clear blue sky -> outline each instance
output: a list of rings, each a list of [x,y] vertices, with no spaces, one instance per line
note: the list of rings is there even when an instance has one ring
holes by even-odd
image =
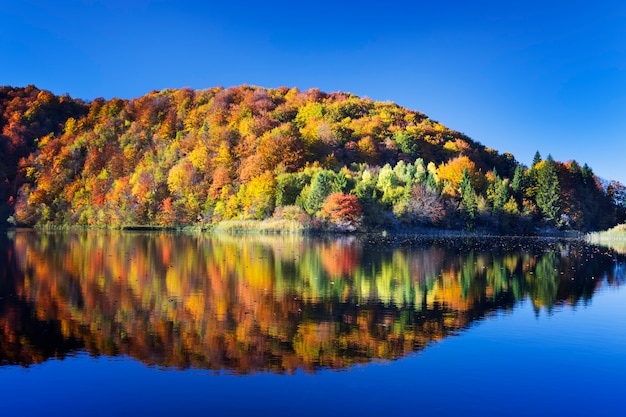
[[[321,0],[312,2],[286,1],[207,1],[3,0],[0,9],[0,85],[31,85],[88,100],[98,97],[134,98],[156,89],[190,87],[195,89],[246,84],[268,87],[294,86],[303,90],[313,87],[329,92],[342,90],[415,109],[501,152],[512,152],[521,163],[529,164],[536,150],[562,161],[573,159],[590,165],[599,176],[626,182],[626,2],[621,0],[569,1],[431,1],[345,2]]]

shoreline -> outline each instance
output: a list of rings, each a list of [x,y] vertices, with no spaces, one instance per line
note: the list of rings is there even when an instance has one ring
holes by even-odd
[[[410,237],[457,238],[551,238],[585,240],[591,243],[602,240],[626,240],[626,236],[605,238],[601,237],[605,232],[598,232],[588,233],[570,230],[566,231],[560,231],[556,229],[540,229],[532,234],[510,234],[484,229],[475,230],[423,228],[416,227],[403,229],[374,229],[358,230],[350,232],[324,229],[313,229],[299,223],[281,224],[279,228],[272,222],[249,220],[242,221],[228,221],[209,226],[188,226],[131,225],[112,228],[85,226],[39,227],[12,227],[4,228],[5,232],[12,231],[60,232],[92,231],[115,232],[160,232],[247,235],[291,235],[314,236],[353,236]]]

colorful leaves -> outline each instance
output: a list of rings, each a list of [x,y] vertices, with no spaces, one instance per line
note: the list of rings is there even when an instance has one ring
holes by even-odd
[[[49,224],[99,223],[118,227],[130,221],[145,223],[161,222],[157,215],[168,198],[177,222],[240,217],[262,218],[270,215],[275,205],[297,205],[317,217],[327,196],[334,191],[356,195],[363,206],[365,220],[373,225],[392,224],[410,212],[414,186],[424,182],[435,198],[420,193],[421,198],[450,206],[441,222],[447,227],[456,227],[455,208],[463,199],[460,184],[465,168],[483,213],[500,214],[511,193],[522,207],[539,207],[544,214],[548,213],[537,181],[546,164],[540,157],[528,171],[517,164],[511,154],[501,155],[423,115],[389,103],[375,102],[346,93],[323,93],[316,89],[306,90],[242,86],[196,91],[190,89],[155,91],[134,100],[93,100],[90,105],[29,87],[22,89],[0,89],[0,124],[5,158],[0,163],[0,172],[5,174],[0,192],[0,213],[6,220],[15,208],[21,211],[11,218],[24,225]],[[576,227],[590,228],[626,217],[619,187],[602,190],[589,167],[572,162],[559,172],[561,213],[569,216]],[[486,170],[495,167],[500,171],[499,181]],[[118,180],[126,184],[124,194],[117,191]],[[484,217],[477,220],[488,225],[492,220]],[[115,205],[123,196],[129,201]],[[123,205],[129,214],[119,213]],[[521,211],[531,216],[532,209]]]

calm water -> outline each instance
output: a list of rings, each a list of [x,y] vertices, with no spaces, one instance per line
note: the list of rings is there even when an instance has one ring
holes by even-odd
[[[616,251],[572,241],[503,239],[477,240],[468,239],[364,238],[243,237],[124,232],[39,233],[7,232],[0,236],[0,412],[2,416],[239,415],[307,416],[432,415],[624,415],[626,411],[626,258]]]

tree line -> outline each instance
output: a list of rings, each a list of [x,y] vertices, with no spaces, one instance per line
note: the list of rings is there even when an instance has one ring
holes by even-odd
[[[304,91],[286,88],[269,89],[244,85],[226,89],[220,87],[196,91],[189,89],[155,91],[133,100],[96,99],[89,103],[66,96],[57,96],[33,86],[24,88],[0,87],[0,221],[19,226],[71,226],[120,227],[136,225],[182,226],[193,225],[207,227],[226,220],[276,218],[302,223],[314,228],[350,231],[372,228],[433,227],[455,229],[485,228],[493,231],[532,233],[538,226],[582,230],[604,229],[626,220],[626,188],[621,183],[600,181],[589,167],[573,161],[563,163],[537,154],[530,168],[522,165],[509,153],[501,154],[419,113],[388,102],[378,102],[345,93],[324,93],[316,89]]]

